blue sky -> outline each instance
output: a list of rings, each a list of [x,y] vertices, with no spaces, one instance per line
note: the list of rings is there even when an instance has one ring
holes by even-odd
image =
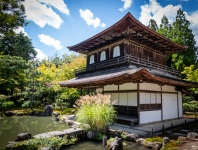
[[[190,27],[193,31],[195,38],[198,44],[198,0],[25,0],[24,5],[25,5],[27,20],[30,23],[26,26],[18,29],[18,32],[21,31],[28,35],[32,41],[33,45],[38,53],[37,58],[41,59],[49,57],[53,57],[56,53],[60,56],[64,54],[71,54],[72,52],[68,50],[66,46],[71,46],[76,44],[98,33],[112,25],[121,19],[128,11],[137,19],[144,24],[148,25],[149,20],[153,18],[160,24],[161,17],[165,14],[171,22],[174,21],[177,11],[180,7],[185,13],[187,18],[191,23]]]

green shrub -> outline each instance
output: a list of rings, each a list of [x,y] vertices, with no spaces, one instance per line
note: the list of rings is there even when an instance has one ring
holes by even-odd
[[[18,142],[10,147],[9,148],[5,148],[5,150],[36,150],[43,147],[49,147],[51,149],[57,149],[57,150],[61,148],[61,146],[66,145],[74,144],[77,140],[77,138],[71,138],[63,137],[65,138],[59,137],[51,137],[51,138],[35,139],[31,139],[27,141]]]
[[[99,94],[95,95],[88,96],[90,95],[82,96],[81,96],[79,100],[78,99],[74,106],[78,107],[77,114],[76,112],[77,121],[81,122],[82,123],[89,124],[91,128],[92,129],[99,130],[103,130],[105,126],[115,121],[116,112],[115,111],[113,106],[110,101],[110,96]]]

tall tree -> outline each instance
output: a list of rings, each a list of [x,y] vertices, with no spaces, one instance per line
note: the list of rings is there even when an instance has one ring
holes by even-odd
[[[172,26],[169,22],[168,18],[164,15],[161,20],[161,23],[159,29],[157,31],[158,33],[171,40],[171,34]],[[166,64],[169,66],[171,66],[172,60],[172,55],[171,54],[167,56],[166,57]]]
[[[22,32],[18,34],[10,34],[5,36],[1,39],[0,40],[0,49],[2,53],[3,51],[3,55],[19,56],[26,60],[30,60],[34,58],[36,58],[35,57],[37,53],[34,49],[34,48],[31,41],[28,36],[25,36]]]
[[[172,29],[171,24],[169,22],[168,18],[164,15],[162,19],[161,18],[161,23],[159,29],[157,31],[158,33],[169,39],[170,39],[170,33]]]
[[[194,36],[191,29],[189,28],[190,24],[190,23],[187,19],[186,21],[185,15],[181,9],[180,8],[177,12],[176,20],[177,21],[173,22],[171,33],[171,37],[170,37],[172,41],[184,46],[185,46],[189,47],[185,51],[175,54],[172,55],[171,63],[173,67],[174,67],[180,71],[183,71],[185,66],[189,66],[196,63],[196,56],[195,52],[197,51],[196,42],[194,38]]]
[[[156,31],[158,30],[158,26],[155,20],[153,19],[152,18],[149,22],[149,23],[148,27],[153,30]]]
[[[32,43],[30,39],[22,33],[18,34],[15,33],[15,30],[20,27],[22,27],[27,24],[25,21],[25,9],[21,2],[25,0],[0,0],[0,52],[4,52],[2,54],[4,55],[19,56],[25,59],[25,60],[29,60],[33,58],[35,58],[36,54],[37,54],[32,45]]]
[[[24,26],[25,24],[25,9],[23,5],[21,3],[22,0],[0,0],[0,34],[1,32],[0,37],[5,36],[10,34],[14,34],[14,30],[21,26]]]
[[[12,57],[8,55],[0,55],[0,94],[4,94],[4,95],[13,97],[14,96],[18,95],[23,89],[23,87],[25,83],[25,74],[24,70],[27,68],[27,64],[26,64],[25,60],[24,60],[20,57],[14,56]]]
[[[41,103],[41,97],[42,97],[41,93],[42,89],[41,82],[39,80],[40,75],[38,71],[39,62],[36,60],[31,60],[26,64],[28,64],[28,68],[25,70],[26,76],[26,84],[23,92],[24,100],[22,107],[30,107],[32,110],[33,106],[35,106]]]

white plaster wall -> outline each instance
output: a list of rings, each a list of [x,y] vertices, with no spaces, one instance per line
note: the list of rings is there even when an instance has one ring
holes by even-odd
[[[154,111],[141,111],[140,114],[140,124],[145,123],[153,122],[156,121],[160,121],[161,119],[161,110],[158,110]]]
[[[117,91],[118,89],[118,85],[108,85],[104,86],[104,91]]]
[[[156,93],[157,100],[157,104],[161,104],[161,93]]]
[[[177,94],[171,94],[163,93],[162,96],[162,104],[163,116],[163,120],[167,119],[178,118],[178,114],[177,103]]]
[[[102,93],[103,92],[103,88],[97,88],[96,91],[96,93]]]
[[[169,92],[178,92],[174,89],[176,88],[173,86],[164,85],[163,87],[162,85],[162,91]]]
[[[128,105],[131,106],[137,106],[137,93],[128,93]]]
[[[128,98],[127,93],[119,93],[119,105],[127,105],[128,103]]]
[[[157,84],[145,83],[140,83],[140,90],[146,90],[157,91],[161,91],[161,87]]]
[[[140,98],[139,103],[141,104],[145,104],[146,102],[146,93],[140,93]]]
[[[114,105],[118,105],[119,103],[119,96],[118,98],[119,94],[117,93],[112,93],[111,96],[111,102],[114,102]]]
[[[137,83],[124,83],[126,84],[119,85],[119,90],[137,90]]]
[[[183,113],[182,100],[182,93],[180,92],[178,92],[178,96],[179,108],[179,117],[183,117]]]
[[[161,94],[159,93],[148,93],[140,92],[140,104],[161,104]]]

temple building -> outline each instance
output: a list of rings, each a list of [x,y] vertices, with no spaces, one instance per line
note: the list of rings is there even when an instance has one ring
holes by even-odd
[[[176,70],[167,66],[166,65],[165,57],[169,54],[180,52],[186,50],[187,47],[179,45],[158,34],[141,23],[137,20],[128,12],[123,18],[113,25],[92,37],[76,45],[68,47],[69,50],[84,54],[87,56],[87,65],[86,67],[76,71],[76,78],[63,82],[58,83],[63,87],[76,88],[82,89],[85,88],[91,88],[96,90],[96,92],[111,95],[111,101],[117,100],[114,105],[120,118],[127,119],[133,123],[140,124],[178,118],[183,117],[182,100],[182,94],[189,88],[198,87],[198,83],[188,82],[179,78],[179,72]]]

